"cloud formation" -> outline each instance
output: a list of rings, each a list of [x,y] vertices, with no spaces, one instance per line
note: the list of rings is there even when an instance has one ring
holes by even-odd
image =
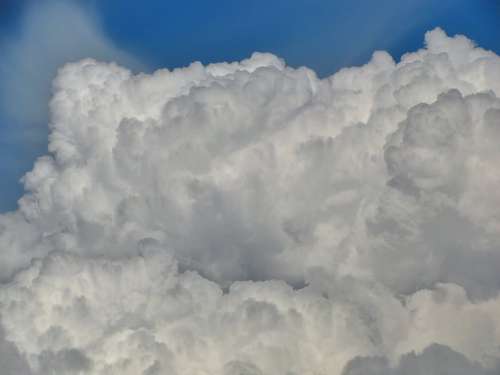
[[[366,374],[494,374],[500,361],[500,195],[498,188],[500,181],[500,57],[479,48],[463,36],[449,37],[440,28],[426,34],[426,47],[395,62],[386,52],[376,52],[365,66],[343,70],[321,81],[307,68],[292,69],[274,55],[256,53],[246,61],[203,66],[197,62],[183,69],[135,75],[120,66],[88,59],[62,67],[55,81],[51,109],[49,155],[40,158],[24,179],[26,191],[17,211],[0,216],[0,308],[1,324],[0,357],[31,374]]]
[[[19,20],[19,25],[15,24],[3,28],[0,40],[0,156],[4,162],[0,164],[0,171],[3,180],[1,189],[0,212],[15,209],[17,201],[23,192],[19,180],[37,157],[47,152],[47,143],[49,110],[48,105],[51,95],[51,82],[56,77],[58,68],[64,64],[91,57],[104,61],[114,61],[139,71],[143,65],[136,59],[117,47],[106,36],[100,25],[98,18],[90,10],[91,6],[77,0],[51,0],[15,1],[23,12]]]

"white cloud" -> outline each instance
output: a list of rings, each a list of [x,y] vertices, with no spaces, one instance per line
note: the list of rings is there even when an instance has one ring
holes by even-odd
[[[257,54],[240,63],[191,66],[173,71],[161,70],[151,75],[133,75],[124,68],[87,59],[60,69],[51,103],[50,155],[39,159],[24,180],[27,191],[17,211],[0,217],[1,268],[0,314],[9,353],[35,373],[150,374],[357,374],[368,366],[389,373],[418,375],[422,368],[437,372],[449,362],[452,369],[492,373],[500,357],[500,283],[499,168],[500,88],[497,84],[500,57],[476,47],[465,37],[450,38],[438,29],[426,34],[426,48],[404,56],[398,64],[385,52],[377,52],[365,67],[345,69],[322,81],[310,69],[293,69],[271,54]]]
[[[410,353],[403,356],[400,362],[397,366],[390,366],[385,358],[356,358],[347,365],[343,375],[401,375],[405,374],[418,375],[468,375],[472,374],[479,375],[496,375],[500,369],[500,366],[495,366],[491,368],[485,368],[476,362],[470,361],[462,355],[443,345],[434,344],[425,349],[421,354]]]

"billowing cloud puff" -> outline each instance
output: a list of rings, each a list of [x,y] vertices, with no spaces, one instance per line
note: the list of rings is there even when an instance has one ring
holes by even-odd
[[[116,65],[87,60],[62,67],[55,82],[51,110],[50,155],[40,158],[23,180],[27,191],[16,211],[0,216],[0,323],[0,359],[5,358],[13,373],[53,374],[410,374],[494,374],[500,361],[500,147],[500,58],[461,36],[451,38],[438,28],[426,35],[426,48],[404,56],[398,64],[385,52],[376,52],[364,67],[345,69],[323,80],[306,68],[293,69],[271,54],[255,54],[244,62],[191,66],[173,71],[161,70],[151,75],[135,75]]]
[[[148,251],[142,255],[114,260],[97,257],[90,259],[66,253],[55,253],[34,262],[31,267],[18,273],[12,282],[0,291],[3,317],[2,322],[8,339],[22,351],[35,373],[55,373],[136,374],[321,374],[340,373],[346,363],[359,356],[378,356],[396,361],[400,354],[415,350],[419,352],[436,341],[467,354],[472,361],[492,366],[497,355],[500,335],[494,328],[500,326],[500,299],[471,304],[462,288],[454,284],[438,285],[435,290],[422,290],[400,301],[384,288],[348,278],[323,285],[314,279],[307,287],[295,290],[282,281],[236,282],[227,290],[191,271],[179,272],[174,258],[157,251]]]
[[[484,368],[479,364],[468,360],[462,355],[444,346],[434,344],[426,349],[420,354],[411,353],[403,356],[400,361],[398,367],[391,367],[384,358],[356,358],[347,365],[343,375],[408,375],[406,374],[419,375],[439,374],[446,375],[494,375],[498,374],[500,370],[500,366],[495,366],[491,368]]]

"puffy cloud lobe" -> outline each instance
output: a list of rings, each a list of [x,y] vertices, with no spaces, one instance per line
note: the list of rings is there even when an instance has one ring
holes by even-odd
[[[450,38],[438,29],[426,34],[426,48],[406,55],[396,64],[388,54],[378,51],[366,66],[345,69],[322,81],[308,68],[292,69],[275,56],[259,53],[241,62],[191,66],[173,71],[161,70],[151,75],[134,75],[119,66],[86,60],[63,67],[54,83],[49,155],[39,159],[24,179],[27,194],[19,201],[19,211],[0,216],[0,243],[2,248],[0,313],[6,343],[0,353],[33,373],[152,374],[309,374],[406,373],[450,371],[493,373],[500,357],[500,282],[499,183],[500,59],[461,36]]]
[[[499,366],[494,366],[497,368],[484,368],[476,362],[469,361],[462,355],[445,346],[434,344],[426,349],[420,354],[411,353],[402,357],[398,367],[391,367],[384,358],[357,358],[348,364],[342,375],[401,375],[405,374],[426,375],[466,375],[470,374],[487,375],[492,375],[497,374],[499,370]]]
[[[498,175],[495,165],[500,159],[498,149],[491,145],[499,140],[490,132],[492,114],[496,112],[500,102],[492,93],[481,93],[464,97],[457,91],[451,91],[440,95],[435,103],[419,105],[411,109],[406,120],[401,123],[398,131],[392,134],[385,148],[385,156],[390,176],[389,185],[392,189],[384,193],[373,217],[367,221],[370,244],[366,251],[372,254],[377,262],[384,258],[381,254],[394,254],[393,261],[394,272],[388,272],[384,264],[371,268],[380,271],[380,277],[395,278],[387,282],[403,289],[441,281],[456,282],[466,287],[469,292],[476,296],[495,295],[500,284],[496,271],[500,264],[499,251],[498,198]],[[399,271],[397,265],[407,269],[406,275]],[[401,248],[409,249],[404,252],[398,252]]]

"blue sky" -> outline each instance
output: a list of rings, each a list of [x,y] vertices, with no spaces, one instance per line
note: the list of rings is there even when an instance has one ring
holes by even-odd
[[[186,65],[195,60],[205,63],[240,60],[257,51],[271,52],[284,58],[290,66],[308,66],[320,76],[328,76],[344,66],[360,65],[367,61],[374,50],[388,50],[395,58],[421,47],[425,31],[440,25],[448,34],[465,34],[483,47],[500,53],[500,1],[494,0],[375,0],[256,0],[243,2],[231,0],[206,1],[124,0],[94,0],[88,1],[66,0],[2,0],[0,7],[0,212],[15,209],[17,200],[23,192],[19,180],[38,156],[46,153],[47,143],[48,101],[50,97],[50,82],[60,64],[89,56],[104,60],[114,60],[136,71],[151,71],[163,67],[173,68]]]

